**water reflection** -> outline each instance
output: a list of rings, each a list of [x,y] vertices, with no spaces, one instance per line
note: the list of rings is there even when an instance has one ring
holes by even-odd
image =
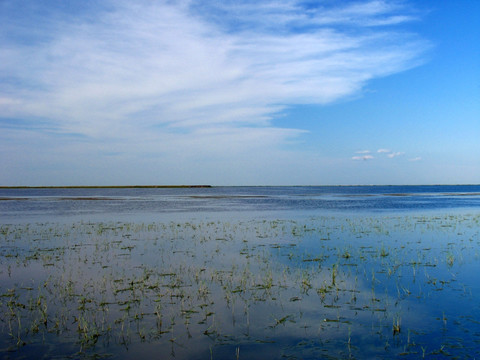
[[[90,222],[14,224],[1,226],[0,275],[2,316],[0,341],[2,353],[14,358],[28,357],[40,352],[51,358],[57,355],[79,357],[111,356],[118,358],[159,355],[178,359],[235,358],[261,359],[266,358],[416,358],[426,355],[461,357],[479,355],[480,328],[478,322],[480,292],[474,274],[478,271],[479,215],[459,214],[439,216],[397,215],[350,218],[346,216],[318,216],[276,219],[222,219],[161,222]]]
[[[298,186],[276,187],[223,187],[201,188],[76,188],[12,189],[0,188],[0,213],[2,222],[24,222],[49,221],[53,219],[73,221],[90,220],[99,221],[123,219],[121,221],[157,221],[159,217],[165,218],[175,213],[174,220],[209,213],[218,218],[226,213],[258,212],[262,214],[270,212],[293,212],[293,218],[297,218],[299,212],[313,212],[324,215],[337,214],[369,214],[373,212],[396,212],[441,210],[456,211],[460,209],[480,209],[480,185],[466,185],[444,186]]]

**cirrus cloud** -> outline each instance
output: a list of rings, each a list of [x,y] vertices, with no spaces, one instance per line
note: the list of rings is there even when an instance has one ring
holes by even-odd
[[[384,27],[374,32],[361,29],[378,24],[390,25],[412,20],[410,16],[399,16],[409,10],[380,1],[370,1],[324,9],[303,7],[299,1],[234,3],[184,1],[176,3],[164,1],[112,2],[98,13],[78,16],[68,13],[66,19],[52,15],[48,27],[34,13],[31,19],[40,30],[41,37],[30,35],[22,45],[12,41],[19,29],[9,20],[3,25],[11,34],[3,33],[0,72],[2,79],[0,109],[5,116],[49,119],[60,131],[80,133],[90,136],[125,136],[131,128],[151,131],[152,126],[164,125],[184,127],[249,124],[267,125],[274,115],[289,105],[305,103],[327,103],[359,91],[368,80],[404,70],[416,65],[426,46],[425,42],[411,35]],[[346,25],[350,26],[355,32],[341,30]]]
[[[272,120],[287,108],[300,104],[325,104],[359,93],[370,80],[407,70],[421,64],[429,43],[404,29],[402,25],[418,19],[413,10],[401,3],[375,0],[314,6],[298,0],[274,1],[174,1],[158,0],[87,2],[49,2],[40,4],[32,0],[19,0],[2,3],[0,48],[0,128],[5,129],[3,151],[13,153],[13,149],[24,149],[25,154],[38,153],[38,149],[21,139],[47,139],[42,144],[46,146],[63,137],[59,144],[74,142],[85,150],[102,149],[98,155],[125,154],[135,157],[182,153],[182,157],[198,161],[199,154],[214,154],[218,158],[242,161],[246,158],[256,159],[255,152],[269,152],[280,159],[286,155],[284,149],[305,133],[292,124],[283,128],[274,126]],[[66,146],[55,151],[71,158],[79,149]],[[373,159],[372,155],[364,155],[361,160]]]

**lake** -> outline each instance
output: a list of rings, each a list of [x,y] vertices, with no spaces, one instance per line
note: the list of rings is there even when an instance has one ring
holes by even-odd
[[[319,186],[273,187],[149,188],[0,189],[0,351],[3,358],[112,358],[153,357],[183,359],[363,359],[474,358],[480,356],[480,208],[480,185],[456,186]]]

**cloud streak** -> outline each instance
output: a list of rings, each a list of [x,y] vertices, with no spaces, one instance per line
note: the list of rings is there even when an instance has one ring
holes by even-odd
[[[379,154],[384,154],[387,158],[392,159],[401,156],[405,155],[405,152],[395,152],[389,149],[383,148],[381,148],[376,151]],[[372,152],[369,150],[360,150],[362,151],[357,151],[354,153],[362,155],[360,156],[354,156],[353,155],[352,160],[369,160],[374,159],[374,156],[370,155],[368,155]],[[408,160],[411,161],[418,161],[422,159],[419,157],[414,158]]]
[[[390,158],[394,158],[405,154],[404,152],[393,152],[386,155]]]
[[[95,5],[88,2],[74,5],[66,3],[59,8],[41,8],[35,1],[6,2],[0,17],[3,29],[0,36],[0,118],[9,119],[9,132],[14,138],[16,120],[19,134],[25,132],[24,121],[42,124],[41,129],[34,125],[30,131],[76,137],[86,142],[101,141],[113,154],[127,148],[132,152],[161,154],[176,149],[192,155],[226,151],[243,156],[262,142],[281,153],[280,149],[305,132],[296,128],[278,128],[272,125],[272,119],[290,106],[301,104],[326,104],[358,93],[369,80],[403,71],[419,64],[430,44],[402,29],[403,24],[416,20],[416,16],[408,7],[384,1],[367,1],[325,7],[306,5],[300,1],[226,2],[185,0],[177,1],[113,1]]]
[[[396,9],[378,1],[331,9],[321,16],[321,9],[305,9],[295,2],[268,2],[260,4],[248,2],[244,5],[206,3],[213,14],[229,14],[221,22],[202,13],[195,2],[174,3],[159,1],[151,2],[141,1],[134,4],[127,2],[113,2],[110,9],[90,19],[80,18],[72,22],[58,21],[42,31],[48,34],[44,39],[20,46],[7,42],[1,73],[4,79],[9,73],[10,83],[1,88],[0,105],[2,113],[12,117],[38,117],[50,119],[60,130],[91,135],[111,133],[113,124],[120,129],[115,136],[120,136],[128,127],[143,128],[161,124],[184,127],[209,126],[216,124],[268,124],[274,114],[290,105],[302,103],[327,103],[359,91],[367,80],[404,70],[416,64],[425,46],[423,41],[384,29],[374,33],[359,31],[358,35],[336,29],[333,25],[348,25],[359,28],[371,25],[372,21],[391,23]],[[235,20],[253,26],[234,29]],[[306,29],[295,29],[295,24],[302,24]],[[225,21],[233,29],[225,29]]]
[[[352,159],[353,160],[357,161],[362,160],[364,161],[373,159],[375,158],[371,155],[365,155],[361,156],[353,156]]]

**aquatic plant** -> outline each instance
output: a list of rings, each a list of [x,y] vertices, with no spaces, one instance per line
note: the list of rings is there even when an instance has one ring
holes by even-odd
[[[287,219],[239,221],[200,221],[139,223],[119,222],[11,224],[0,226],[0,273],[1,277],[0,308],[0,342],[11,358],[22,357],[39,347],[47,353],[55,346],[62,346],[62,356],[95,357],[113,354],[118,358],[129,357],[134,348],[155,349],[167,357],[223,357],[262,358],[262,353],[250,349],[267,349],[274,358],[288,357],[321,358],[325,351],[338,357],[408,357],[436,355],[451,356],[478,355],[479,329],[472,314],[478,312],[478,288],[471,283],[471,273],[478,261],[478,215],[420,217],[407,215],[385,218],[314,217],[307,219]],[[461,308],[452,309],[444,299],[453,299]],[[450,341],[453,336],[461,340],[461,346]]]

